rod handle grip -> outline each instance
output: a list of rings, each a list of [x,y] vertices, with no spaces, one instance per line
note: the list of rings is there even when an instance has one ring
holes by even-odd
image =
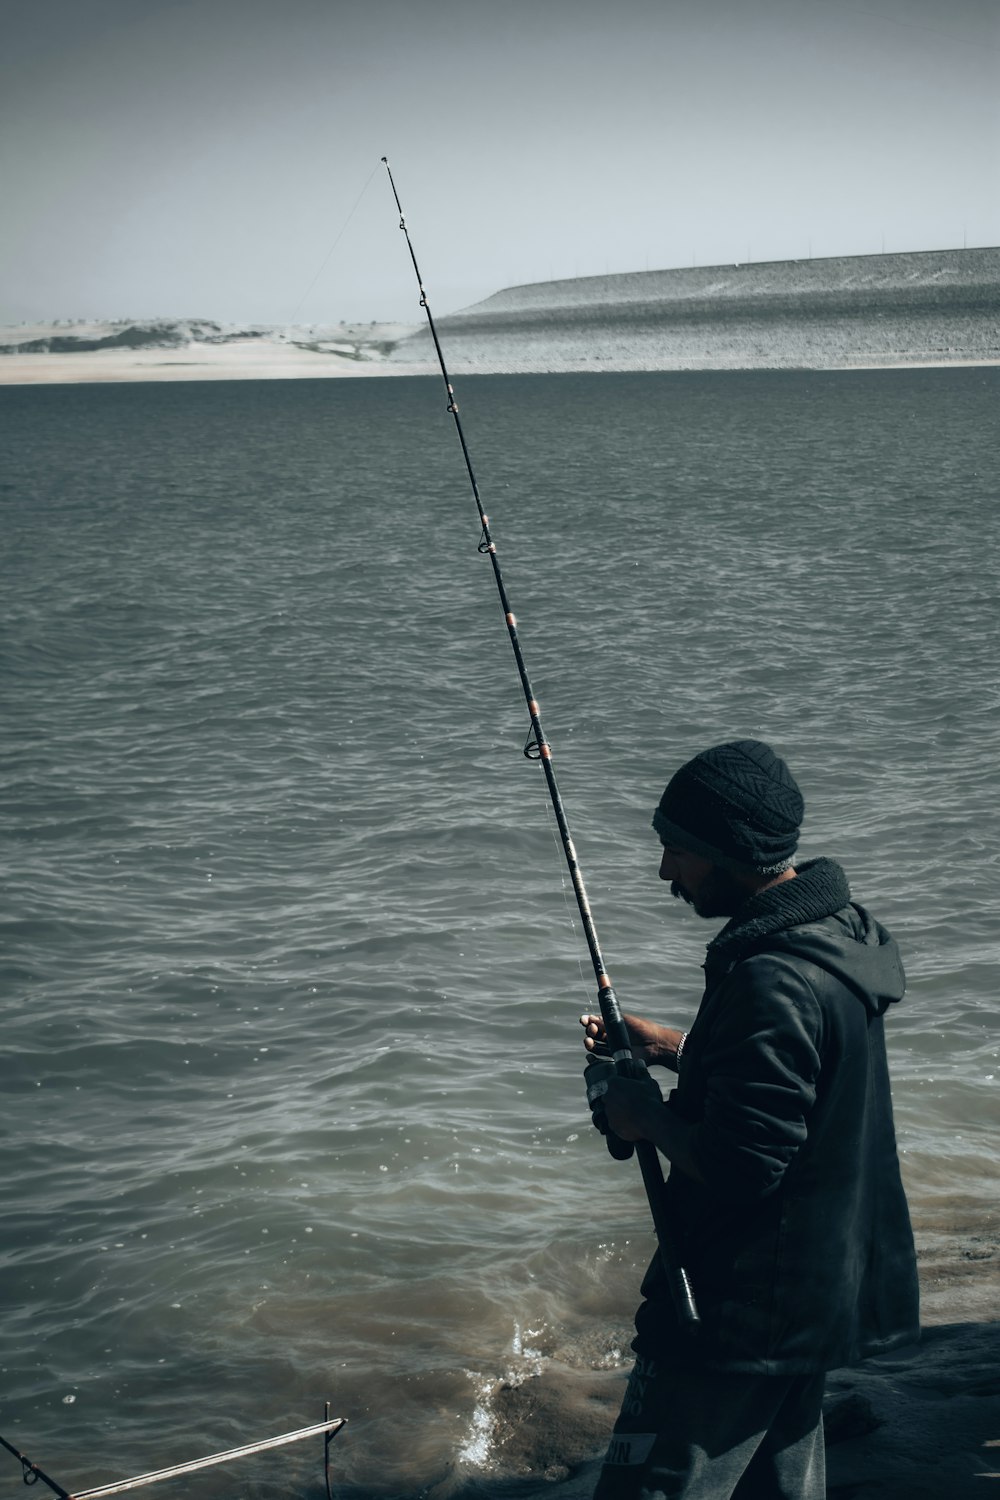
[[[687,1272],[683,1266],[678,1265],[667,1268],[671,1295],[675,1310],[683,1330],[690,1336],[696,1336],[700,1333],[702,1325]]]

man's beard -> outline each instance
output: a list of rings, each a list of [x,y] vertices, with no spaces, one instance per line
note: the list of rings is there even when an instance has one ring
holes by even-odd
[[[707,919],[733,916],[749,898],[751,893],[726,870],[715,866],[706,877],[696,898],[681,882],[673,881],[670,887],[673,896],[684,901],[693,908],[700,917]]]

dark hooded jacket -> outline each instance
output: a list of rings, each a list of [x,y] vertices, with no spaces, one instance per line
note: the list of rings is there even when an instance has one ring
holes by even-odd
[[[834,1368],[917,1339],[919,1326],[914,1245],[896,1152],[882,1015],[904,992],[904,976],[895,940],[860,906],[850,903],[846,877],[833,861],[817,860],[750,900],[707,949],[705,994],[683,1050],[677,1085],[666,1106],[696,1126],[692,1152],[703,1182],[673,1167],[665,1190],[682,1260],[689,1272],[704,1327],[697,1352],[683,1348],[657,1258],[644,1281],[635,1348],[651,1356],[684,1352],[715,1369],[764,1374],[797,1374]]]

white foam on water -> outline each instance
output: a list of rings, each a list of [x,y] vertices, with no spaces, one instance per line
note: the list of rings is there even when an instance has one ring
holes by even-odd
[[[518,1386],[525,1380],[541,1373],[544,1361],[542,1352],[529,1346],[524,1340],[539,1338],[545,1329],[526,1329],[523,1333],[520,1323],[515,1323],[510,1345],[510,1353],[514,1361],[501,1376],[485,1376],[469,1371],[465,1372],[476,1386],[477,1396],[470,1422],[467,1436],[458,1453],[460,1462],[479,1468],[486,1468],[491,1461],[496,1423],[495,1397],[500,1390]]]

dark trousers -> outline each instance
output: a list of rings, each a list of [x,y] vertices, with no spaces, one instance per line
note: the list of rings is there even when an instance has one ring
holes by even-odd
[[[634,1367],[593,1500],[824,1500],[826,1492],[822,1415],[824,1375],[766,1376],[719,1373],[681,1364],[655,1362],[640,1355]]]

